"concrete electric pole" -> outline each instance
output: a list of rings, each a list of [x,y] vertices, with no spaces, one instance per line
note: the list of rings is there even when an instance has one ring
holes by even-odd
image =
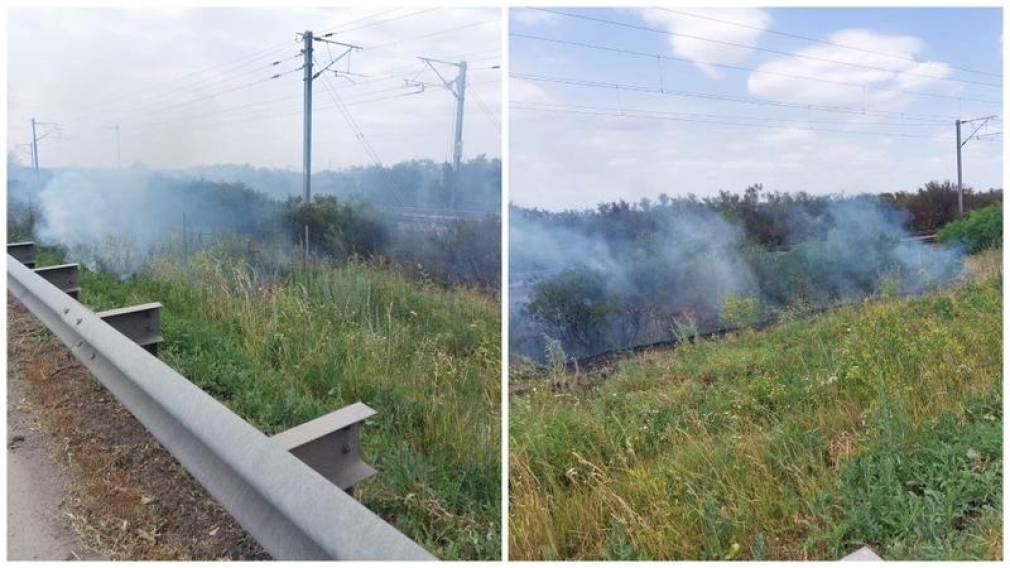
[[[40,163],[38,155],[38,142],[50,135],[55,134],[60,135],[62,126],[59,124],[39,121],[33,117],[31,120],[32,140],[31,144],[32,156],[32,166],[35,172],[36,181],[38,182],[40,173]],[[45,128],[46,130],[40,133],[40,128]]]
[[[963,189],[962,176],[962,148],[968,142],[992,119],[997,117],[994,115],[979,118],[966,120],[956,120],[955,124],[957,144],[956,152],[957,170],[958,208],[958,213],[959,217],[964,217],[964,211]],[[962,140],[962,136],[961,125],[974,122],[981,122],[972,133]]]
[[[36,126],[37,122],[34,116],[31,120],[32,134],[32,165],[35,172],[36,179],[38,179],[38,170],[39,166],[38,155],[38,143],[37,130]]]
[[[456,108],[454,118],[453,165],[453,173],[458,173],[462,156],[463,141],[462,139],[466,81],[467,62],[463,61],[457,63],[422,57],[418,58],[423,61],[432,69],[442,82],[444,87],[456,98]],[[434,65],[434,63],[454,66],[459,70],[456,78],[450,81],[444,77]]]
[[[304,58],[303,67],[304,71],[303,78],[304,83],[303,88],[303,204],[309,205],[311,197],[311,142],[312,118],[312,94],[313,36],[313,31],[304,31],[303,36],[303,54]]]
[[[454,127],[454,143],[453,166],[454,171],[458,174],[462,157],[463,143],[462,139],[463,129],[464,108],[466,81],[467,63],[464,61],[458,64],[459,72],[456,79],[456,101],[457,99]]]
[[[312,87],[313,81],[344,57],[353,51],[360,50],[360,46],[353,45],[326,39],[332,32],[316,37],[311,30],[302,33],[303,45],[303,108],[303,200],[305,204],[309,204],[311,200],[311,153],[312,131]],[[317,41],[339,46],[346,49],[337,56],[332,58],[328,64],[317,72],[313,72],[314,56],[313,42]]]
[[[456,190],[455,185],[459,175],[463,149],[463,124],[465,101],[467,62],[461,61],[456,63],[423,57],[418,58],[425,62],[439,78],[444,86],[456,99],[456,107],[454,117],[453,131],[454,135],[452,160],[453,186],[450,191],[450,209],[456,209]],[[451,81],[445,78],[434,65],[434,63],[455,66],[458,70],[457,76]]]

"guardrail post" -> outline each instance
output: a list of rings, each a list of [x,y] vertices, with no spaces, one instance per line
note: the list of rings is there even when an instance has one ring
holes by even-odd
[[[270,439],[279,444],[328,480],[349,494],[353,494],[353,486],[377,473],[374,468],[362,461],[360,454],[360,426],[368,418],[377,412],[363,403],[358,402],[275,435]]]
[[[35,273],[42,277],[65,293],[77,300],[81,289],[79,285],[79,265],[75,263],[73,264],[66,264],[43,267],[34,269]]]
[[[7,253],[29,268],[34,268],[36,264],[36,250],[34,241],[22,241],[24,242],[7,243]]]
[[[162,339],[160,331],[160,303],[155,302],[100,312],[96,315],[128,338],[144,348],[154,356],[158,355],[158,347]]]
[[[841,561],[882,561],[883,559],[879,556],[868,546],[863,546],[863,547],[848,555],[842,558]]]

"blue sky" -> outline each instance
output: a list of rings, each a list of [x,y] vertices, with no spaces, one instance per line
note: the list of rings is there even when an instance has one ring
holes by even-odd
[[[821,194],[912,190],[931,179],[955,179],[954,120],[1001,113],[1002,88],[973,83],[1001,84],[1001,77],[958,70],[1002,71],[1002,17],[999,9],[675,9],[745,25],[740,26],[654,9],[558,9],[564,12],[669,31],[679,35],[649,32],[529,9],[512,9],[510,27],[511,199],[514,203],[556,209],[591,207],[604,200],[654,198],[660,193],[710,195],[722,189],[739,192],[754,182],[771,189]],[[1002,186],[1001,136],[991,136],[964,147],[965,183],[976,187]],[[514,36],[522,34],[635,51],[647,55],[631,55]],[[800,56],[764,52],[688,38],[684,35],[753,46]],[[771,33],[766,30],[799,34],[835,44],[827,45]],[[558,78],[594,83],[598,86],[559,84]],[[714,63],[749,69],[743,70],[707,65]],[[994,122],[984,133],[1002,129]]]

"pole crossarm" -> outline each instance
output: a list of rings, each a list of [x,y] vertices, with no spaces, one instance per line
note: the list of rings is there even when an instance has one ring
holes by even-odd
[[[329,43],[336,43],[346,47],[346,49],[336,57],[332,59],[329,63],[317,72],[312,75],[312,80],[316,79],[322,74],[331,68],[335,64],[346,56],[354,51],[362,49],[359,47],[346,44],[342,44],[338,42],[326,42]],[[314,38],[318,41],[319,41],[319,38]]]
[[[462,64],[424,57],[418,57],[418,59],[424,62],[438,77],[442,82],[444,87],[451,92],[457,99],[459,96],[453,84],[455,80],[446,79],[434,64],[437,63],[454,66],[458,68],[462,68]]]
[[[997,117],[995,116],[987,116],[989,117],[976,118],[978,119],[964,120],[960,121],[962,124],[981,121],[981,123],[965,138],[960,143],[962,147],[975,137],[975,134],[989,123],[990,119],[991,120]]]

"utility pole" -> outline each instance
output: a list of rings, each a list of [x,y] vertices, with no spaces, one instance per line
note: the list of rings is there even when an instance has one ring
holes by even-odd
[[[956,120],[955,124],[957,144],[956,152],[957,162],[958,217],[963,219],[964,213],[963,186],[962,179],[962,147],[969,142],[988,122],[996,117],[994,114],[989,116],[966,120]],[[961,125],[974,122],[982,122],[963,141],[962,136]]]
[[[303,99],[303,204],[309,205],[311,197],[311,148],[312,112],[312,95],[313,31],[304,31],[303,36],[304,74]]]
[[[307,30],[302,34],[303,44],[303,128],[303,200],[305,204],[309,204],[311,199],[311,153],[312,131],[312,87],[313,81],[344,57],[353,51],[362,49],[362,47],[326,39],[333,34],[332,32],[316,37],[312,31]],[[344,52],[334,58],[325,66],[317,72],[313,72],[314,59],[313,54],[314,49],[313,42],[322,42],[339,46],[345,48]]]
[[[35,172],[36,181],[38,182],[39,178],[38,142],[54,133],[60,135],[62,126],[59,124],[39,121],[31,117],[32,140],[31,144],[32,156],[32,165]],[[47,127],[47,130],[39,134],[39,127]]]
[[[454,121],[453,159],[452,157],[453,186],[458,178],[462,156],[463,146],[462,136],[465,100],[466,77],[467,65],[466,61],[452,62],[423,57],[418,58],[423,61],[432,69],[442,82],[444,87],[456,98],[456,105]],[[457,76],[451,81],[445,78],[434,65],[434,63],[455,66],[458,70]],[[454,187],[450,194],[450,208],[455,208],[456,193]]]
[[[462,155],[463,143],[462,139],[463,129],[464,108],[467,64],[464,60],[458,64],[459,72],[456,79],[456,98],[457,102],[456,107],[454,134],[454,144],[453,169],[458,175]]]
[[[36,120],[33,116],[31,120],[32,134],[32,164],[35,172],[36,182],[38,179],[39,173],[38,150],[38,141],[36,125]]]

